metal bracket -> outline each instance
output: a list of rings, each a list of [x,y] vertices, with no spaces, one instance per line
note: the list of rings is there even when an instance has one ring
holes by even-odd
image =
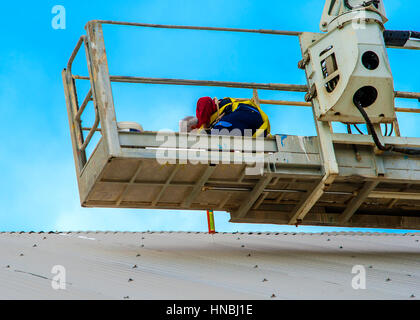
[[[264,191],[264,190],[271,181],[272,180],[272,176],[273,175],[270,174],[263,176],[254,187],[249,196],[243,203],[237,211],[233,214],[235,218],[241,218],[245,217],[248,212],[254,205]]]
[[[370,182],[366,182],[365,184],[356,197],[352,199],[345,210],[341,215],[339,219],[341,224],[347,223],[350,219],[363,203],[369,196],[370,194],[375,188],[379,183],[379,181],[372,181]]]
[[[309,92],[305,95],[305,100],[306,102],[310,102],[315,98],[317,97],[316,85],[314,83],[310,88]]]
[[[306,53],[303,58],[303,59],[298,62],[298,68],[304,70],[305,70],[306,66],[310,61],[310,57],[309,53]]]
[[[376,167],[376,172],[378,177],[384,177],[386,173],[386,169],[385,169],[383,157],[376,155],[374,156],[374,160]]]
[[[314,188],[306,194],[295,208],[292,213],[292,217],[289,221],[288,225],[300,225],[305,217],[313,207],[317,201],[321,198],[324,193],[325,189],[334,181],[336,175],[332,175],[328,173],[314,186]]]
[[[209,165],[204,171],[201,177],[197,182],[193,188],[193,189],[189,195],[184,201],[182,204],[182,208],[189,208],[193,202],[194,200],[199,194],[202,190],[203,187],[215,170],[217,166],[213,166]]]

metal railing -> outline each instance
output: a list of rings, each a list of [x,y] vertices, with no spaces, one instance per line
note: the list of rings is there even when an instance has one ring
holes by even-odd
[[[91,87],[79,108],[75,83],[76,80],[90,80],[93,88],[93,78],[86,76],[72,75],[72,65],[83,43],[86,50],[86,56],[88,60],[88,64],[92,63],[89,56],[89,41],[87,36],[81,36],[73,52],[64,71],[66,75],[72,82],[72,87],[69,94],[69,98],[74,102],[76,109],[71,120],[72,125],[78,132],[89,131],[85,139],[82,134],[76,133],[77,148],[76,152],[79,156],[82,153],[86,157],[85,152],[95,132],[102,132],[99,126],[101,120],[94,91]],[[267,83],[257,83],[214,81],[158,78],[151,78],[127,76],[115,76],[109,75],[109,82],[130,83],[155,84],[169,85],[200,86],[253,89],[256,90],[269,90],[307,93],[308,89],[306,85]],[[88,23],[89,24],[101,25],[104,24],[167,29],[196,30],[231,32],[253,33],[277,35],[288,36],[300,36],[303,32],[257,29],[220,28],[212,27],[185,26],[150,24],[122,22],[103,20],[95,20]],[[90,101],[94,102],[95,118],[94,123],[92,127],[81,127],[81,117]],[[261,99],[258,103],[266,105],[312,107],[312,103],[300,101],[265,100]],[[416,99],[420,101],[420,93],[395,91],[395,98]],[[420,109],[412,108],[397,108],[394,109],[397,112],[420,113]],[[397,133],[399,133],[398,120],[395,124]],[[86,159],[82,160],[86,164]]]

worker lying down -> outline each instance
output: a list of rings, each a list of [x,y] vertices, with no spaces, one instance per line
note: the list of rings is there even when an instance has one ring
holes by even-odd
[[[188,117],[183,120],[185,130],[180,130],[189,132],[194,131],[199,132],[205,132],[209,134],[234,135],[243,135],[258,137],[270,135],[270,125],[268,117],[258,105],[252,100],[241,101],[231,98],[220,99],[207,97],[202,97],[197,101],[196,117]]]

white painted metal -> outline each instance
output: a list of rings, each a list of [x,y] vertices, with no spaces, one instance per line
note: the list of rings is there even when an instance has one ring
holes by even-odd
[[[369,6],[363,7],[362,5],[369,1],[363,0],[348,0],[349,5],[355,9],[352,9],[345,6],[345,0],[326,0],[320,24],[320,29],[325,32],[330,31],[335,27],[334,23],[338,18],[350,13],[351,14],[355,13],[358,15],[366,13],[363,11],[369,11],[374,13],[380,16],[383,23],[387,22],[386,14],[384,4],[381,0],[377,5],[371,4]]]
[[[419,234],[339,233],[335,232],[325,233],[219,233],[215,234],[176,232],[136,232],[108,232],[23,233],[0,233],[0,300],[24,299],[37,300],[49,299],[56,300],[66,299],[171,300],[277,300],[288,299],[332,300],[343,299],[372,300],[380,299],[411,300],[419,299],[420,285]],[[355,265],[365,266],[366,290],[355,290],[352,286],[352,279],[360,280],[360,272],[353,275],[352,270]],[[65,290],[54,290],[51,283],[60,281],[65,286]],[[60,278],[51,270],[56,264],[63,267]]]
[[[420,50],[420,40],[408,40],[404,46],[403,49]],[[401,47],[397,47],[389,46],[390,48],[394,48],[401,49]]]
[[[316,117],[322,121],[338,121],[348,123],[365,123],[364,119],[356,107],[354,98],[360,90],[365,90],[364,95],[373,97],[375,93],[368,91],[367,87],[375,89],[377,97],[367,103],[365,110],[373,123],[393,123],[395,119],[395,112],[393,79],[383,36],[383,24],[382,17],[377,11],[373,11],[369,8],[352,11],[346,10],[328,23],[328,33],[320,37],[314,42],[303,48],[309,60],[306,66],[308,77],[308,85],[316,87],[316,97],[319,102],[319,107],[315,109]],[[336,1],[337,5],[343,1]]]
[[[139,132],[143,132],[144,130],[141,124],[139,124],[135,122],[118,122],[117,125],[118,131],[121,132],[133,132],[131,131]]]

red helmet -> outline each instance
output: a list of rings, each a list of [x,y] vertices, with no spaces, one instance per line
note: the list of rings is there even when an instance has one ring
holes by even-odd
[[[197,104],[196,113],[196,117],[198,118],[198,122],[195,128],[199,128],[203,125],[208,125],[210,121],[211,115],[217,111],[217,107],[213,99],[209,97],[203,97],[198,100]]]

